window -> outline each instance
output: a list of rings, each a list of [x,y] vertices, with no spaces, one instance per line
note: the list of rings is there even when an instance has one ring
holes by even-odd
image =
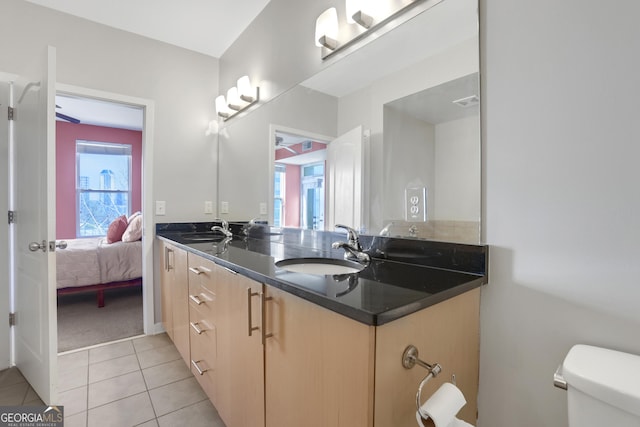
[[[319,163],[304,165],[302,167],[301,192],[301,227],[307,229],[324,229],[325,190],[324,185],[324,163]]]
[[[284,224],[284,207],[285,185],[286,169],[285,165],[277,164],[275,166],[274,197],[274,227],[282,227]]]
[[[130,144],[125,144],[85,141],[76,141],[76,237],[105,236],[110,223],[119,215],[130,215],[131,193],[131,174],[132,148]]]

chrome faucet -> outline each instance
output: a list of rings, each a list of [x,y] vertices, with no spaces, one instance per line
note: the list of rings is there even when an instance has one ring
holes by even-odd
[[[252,218],[248,223],[244,225],[242,229],[242,233],[246,236],[249,236],[251,228],[255,226],[257,220],[260,220],[260,217],[255,217],[257,218]]]
[[[232,237],[233,235],[229,228],[228,222],[223,219],[217,218],[212,221],[214,222],[218,222],[222,225],[221,226],[215,225],[211,227],[211,231],[215,231],[219,232],[223,234],[227,237]]]
[[[332,248],[337,249],[341,248],[345,250],[344,258],[348,260],[356,260],[360,262],[366,263],[370,262],[370,256],[362,250],[356,230],[348,226],[340,224],[336,224],[335,227],[347,230],[348,242],[340,242],[340,241],[332,243]]]

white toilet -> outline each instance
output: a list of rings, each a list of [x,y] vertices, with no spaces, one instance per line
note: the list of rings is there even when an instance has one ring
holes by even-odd
[[[575,345],[568,353],[561,367],[562,372],[557,372],[555,383],[559,387],[567,389],[568,397],[568,418],[570,427],[640,427],[640,356],[587,345]]]

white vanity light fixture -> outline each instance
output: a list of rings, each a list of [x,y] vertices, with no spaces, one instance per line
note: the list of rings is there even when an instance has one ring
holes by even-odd
[[[364,12],[364,7],[366,7],[369,2],[364,0],[346,0],[346,5],[347,23],[356,23],[366,29],[370,28],[373,22],[373,18],[371,15]]]
[[[215,103],[216,111],[217,115],[221,117],[226,120],[230,117],[231,113],[227,105],[227,103],[224,95],[220,95],[216,98]]]
[[[337,15],[335,8],[328,9],[319,16],[316,21],[315,42],[316,46],[328,48],[330,52],[322,51],[322,60],[326,60],[341,51],[352,46],[390,23],[394,22],[398,17],[421,4],[427,2],[427,0],[346,0],[347,23],[357,23],[365,29],[350,39],[338,45],[337,38],[339,31]],[[393,12],[389,6],[398,3],[403,5]],[[371,14],[373,10],[376,15],[375,23]],[[443,0],[434,0],[435,5]]]
[[[252,105],[258,102],[259,98],[259,87],[253,87],[248,76],[244,76],[237,80],[237,85],[228,90],[226,96],[220,94],[216,99],[216,111],[218,116],[222,117],[224,121],[228,120],[240,112],[247,109]]]
[[[332,7],[324,11],[316,20],[315,33],[315,39],[314,39],[316,46],[320,47],[324,46],[328,49],[333,50],[337,48],[338,44],[337,40],[338,36],[338,19],[336,7]]]
[[[228,107],[232,110],[236,111],[236,112],[240,110],[242,108],[240,96],[239,96],[237,87],[234,86],[227,91],[227,95],[226,98]]]
[[[237,88],[240,99],[246,102],[253,103],[258,97],[258,88],[253,88],[249,78],[246,74],[237,80]]]

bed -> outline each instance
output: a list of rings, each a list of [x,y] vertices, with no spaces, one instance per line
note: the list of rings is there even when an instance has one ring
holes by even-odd
[[[103,237],[66,240],[68,248],[56,250],[57,282],[57,294],[61,295],[80,292],[97,291],[97,307],[104,307],[104,291],[110,289],[134,286],[140,286],[142,282],[142,241],[106,243],[107,239]]]

